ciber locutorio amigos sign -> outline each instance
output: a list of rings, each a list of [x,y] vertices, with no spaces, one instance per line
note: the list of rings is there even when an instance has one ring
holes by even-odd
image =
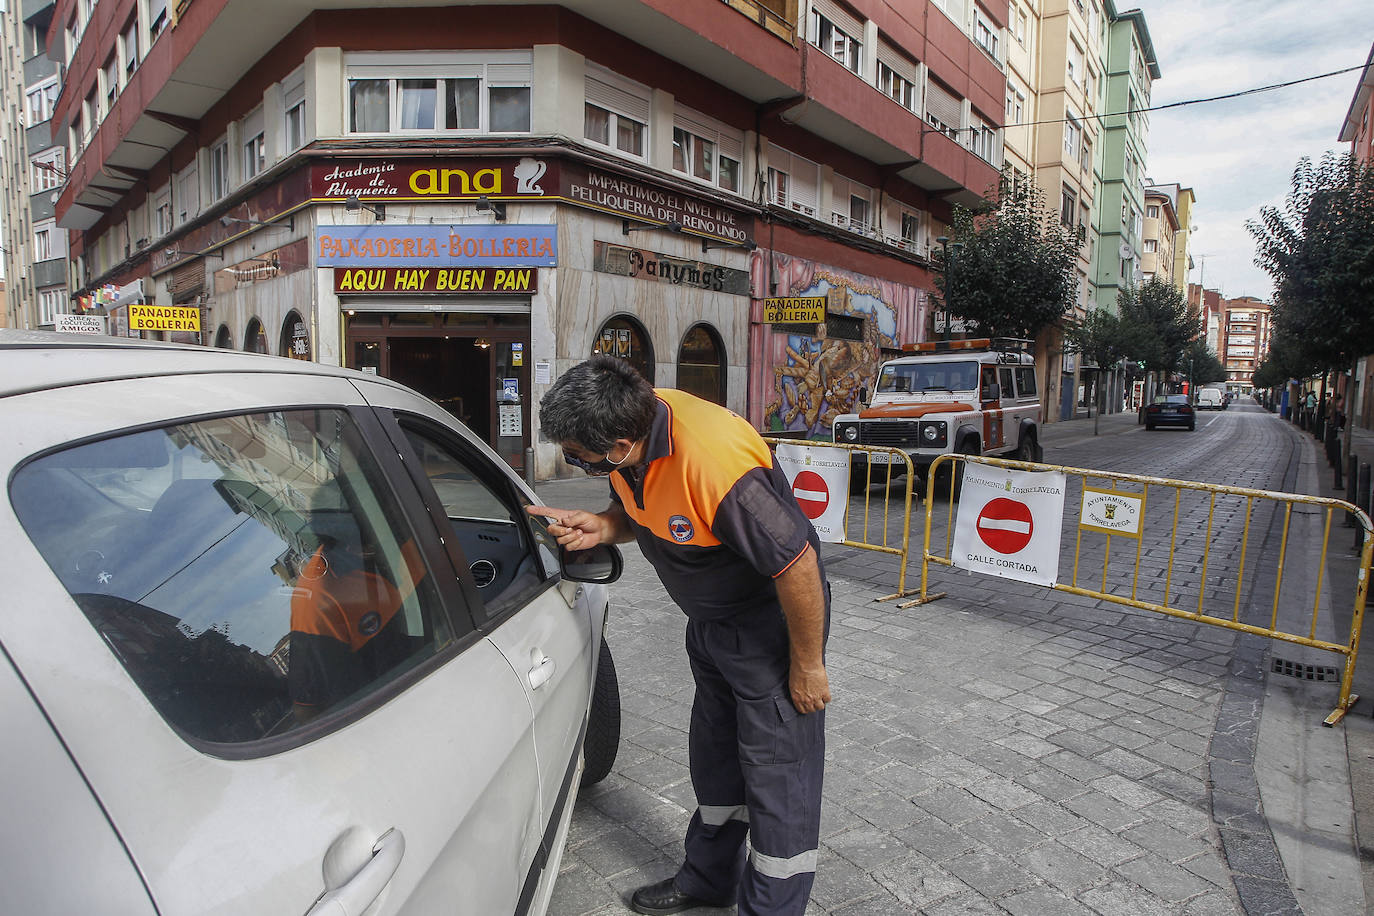
[[[355,196],[364,201],[403,201],[499,199],[542,199],[566,203],[640,221],[677,225],[684,232],[743,244],[752,241],[754,219],[750,214],[696,195],[658,186],[573,161],[527,157],[500,159],[360,159],[320,161],[311,167],[311,197],[340,200]]]

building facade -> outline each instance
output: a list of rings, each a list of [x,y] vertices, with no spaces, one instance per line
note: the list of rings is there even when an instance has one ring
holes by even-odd
[[[1249,393],[1253,387],[1253,373],[1268,352],[1271,340],[1270,304],[1249,296],[1222,300],[1221,307],[1223,325],[1222,348],[1218,351],[1227,372],[1226,388],[1233,393]]]
[[[1140,261],[1142,280],[1147,281],[1157,277],[1174,285],[1174,244],[1180,227],[1171,196],[1156,187],[1146,187],[1144,194],[1144,218],[1142,224]]]
[[[1106,95],[1100,171],[1102,191],[1097,217],[1098,253],[1095,263],[1095,300],[1100,307],[1114,310],[1121,288],[1140,283],[1148,119],[1152,82],[1162,76],[1143,14],[1137,9],[1113,15],[1108,25],[1106,48]]]
[[[235,3],[58,2],[49,51],[67,69],[53,121],[72,166],[55,208],[70,236],[75,301],[109,317],[112,333],[151,335],[336,363],[395,378],[435,398],[531,479],[565,473],[556,449],[538,439],[535,404],[555,376],[598,350],[629,358],[655,385],[683,388],[730,406],[767,433],[827,437],[831,417],[852,408],[884,355],[930,334],[935,303],[930,252],[955,203],[974,204],[996,183],[1001,165],[1007,1],[918,3],[899,13],[884,3],[571,0],[559,6],[478,5],[351,10],[239,0]]]
[[[9,283],[8,319],[11,327],[52,329],[56,316],[68,302],[66,233],[58,227],[55,217],[55,202],[65,176],[65,151],[53,140],[50,122],[59,89],[59,67],[46,53],[46,37],[55,7],[52,2],[34,1],[7,5],[5,12],[5,47],[19,50],[19,54],[7,54],[0,66],[0,83],[9,111],[15,112],[0,129],[0,199],[5,215],[5,275]]]

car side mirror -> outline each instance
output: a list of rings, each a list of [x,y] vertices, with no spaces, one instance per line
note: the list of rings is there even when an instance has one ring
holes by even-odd
[[[616,581],[622,576],[624,565],[622,554],[615,545],[601,544],[589,549],[579,550],[570,550],[560,547],[560,565],[563,578],[571,581],[608,584]]]

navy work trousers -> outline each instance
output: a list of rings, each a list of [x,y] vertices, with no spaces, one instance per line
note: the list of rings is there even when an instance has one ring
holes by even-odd
[[[696,685],[689,735],[690,772],[698,804],[687,830],[685,861],[675,880],[684,893],[723,904],[736,900],[739,916],[802,916],[814,881],[818,845],[824,757],[824,710],[801,716],[791,701],[788,684],[789,644],[785,619],[776,605],[725,621],[688,620],[686,646]],[[746,855],[746,835],[752,847]]]

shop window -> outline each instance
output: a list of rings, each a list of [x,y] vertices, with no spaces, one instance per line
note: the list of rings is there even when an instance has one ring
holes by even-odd
[[[288,315],[283,325],[278,353],[291,358],[309,361],[312,357],[309,329],[299,313],[293,310]]]
[[[227,349],[232,349],[232,336],[228,326],[221,324],[216,335],[214,347],[218,348]]]
[[[267,339],[261,321],[255,317],[249,321],[244,340],[243,351],[265,354],[269,352]]]
[[[593,354],[606,353],[627,360],[650,384],[654,384],[654,359],[648,334],[639,322],[626,316],[619,316],[604,323],[593,341]]]
[[[725,404],[726,383],[725,351],[718,335],[708,324],[697,324],[690,329],[684,337],[678,355],[677,388],[718,404]]]

